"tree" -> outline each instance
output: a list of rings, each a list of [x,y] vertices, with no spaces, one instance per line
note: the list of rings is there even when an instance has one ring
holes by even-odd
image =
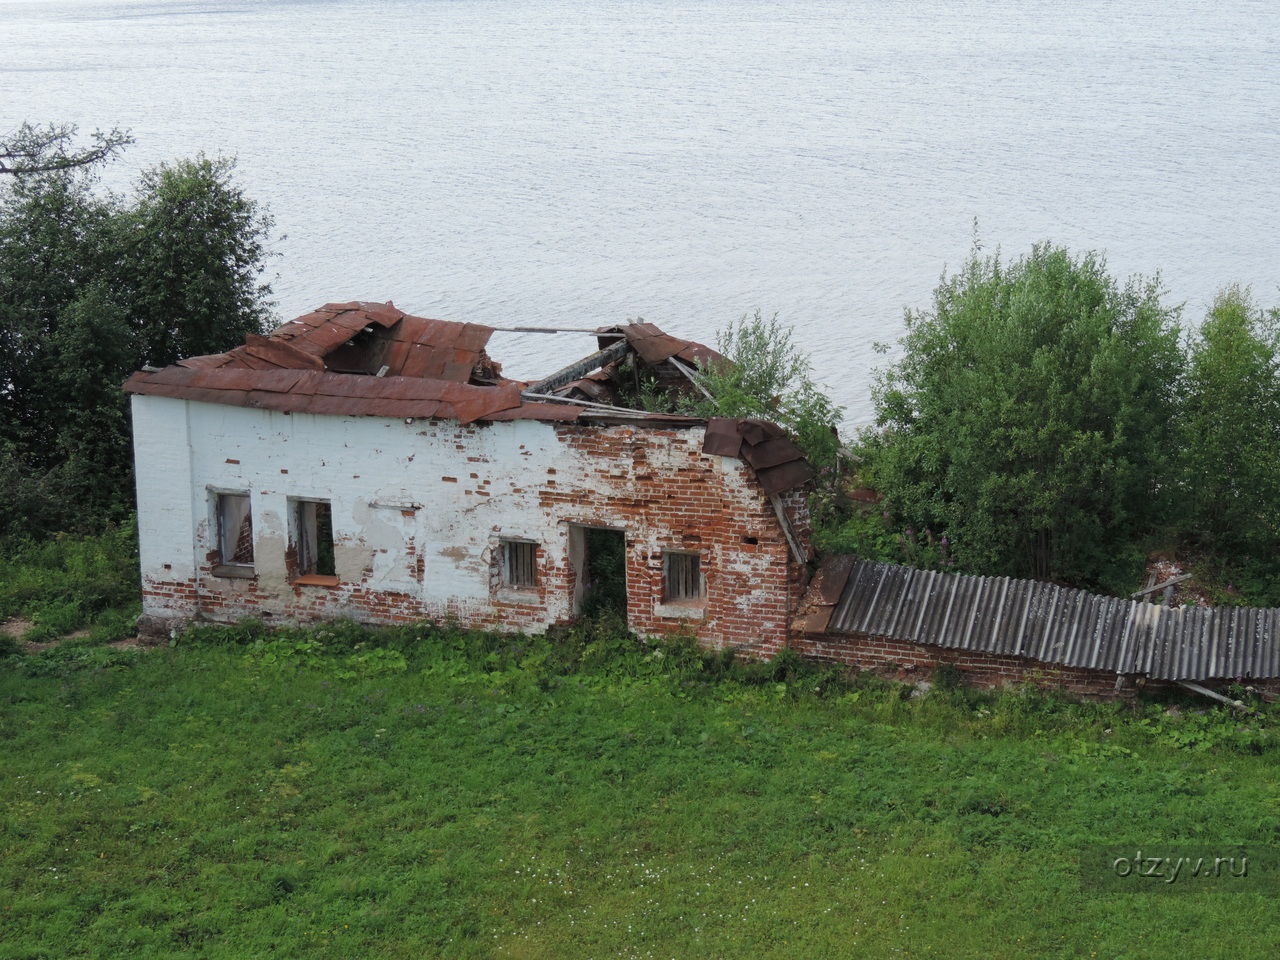
[[[1161,305],[1157,282],[1135,279],[1122,288],[1107,274],[1104,260],[1092,252],[1079,257],[1045,243],[1009,267],[975,249],[959,273],[941,278],[931,311],[907,312],[902,358],[878,375],[874,391],[878,430],[864,437],[863,446],[876,487],[894,504],[899,522],[947,534],[956,563],[968,572],[1049,578],[1093,585],[1110,579],[1118,559],[1131,554],[1135,535],[1156,520],[1169,475],[1168,444],[1182,362],[1175,311]]]
[[[1233,286],[1220,291],[1190,346],[1179,444],[1184,454],[1182,495],[1191,536],[1202,545],[1234,554],[1273,555],[1280,540],[1280,311],[1265,313],[1255,304],[1249,290]]]
[[[217,352],[244,341],[245,334],[261,332],[270,316],[270,283],[263,280],[272,219],[233,182],[234,161],[226,158],[210,159],[202,156],[143,172],[135,204],[119,220],[122,281],[130,293],[130,310],[138,337],[139,361],[155,365],[166,365],[181,358]]]
[[[0,514],[0,540],[41,536],[51,531],[88,528],[128,513],[133,501],[131,434],[126,397],[120,387],[130,373],[147,363],[168,363],[182,356],[221,351],[242,342],[246,333],[260,331],[268,314],[269,285],[261,281],[271,220],[231,182],[232,161],[200,158],[145,173],[133,197],[96,193],[91,165],[24,173],[0,187],[0,492],[10,509]]]
[[[51,124],[46,127],[37,127],[24,122],[17,132],[5,138],[0,138],[0,173],[15,176],[45,173],[92,166],[116,156],[135,141],[131,136],[115,127],[109,132],[94,131],[92,146],[72,150],[77,128],[74,124]]]
[[[776,314],[766,320],[758,310],[717,333],[717,350],[730,362],[702,366],[698,380],[711,397],[703,399],[687,397],[683,408],[697,416],[757,418],[775,422],[784,427],[815,469],[834,468],[841,448],[837,428],[843,412],[812,379],[812,364],[807,354],[794,342],[794,329],[781,323]]]

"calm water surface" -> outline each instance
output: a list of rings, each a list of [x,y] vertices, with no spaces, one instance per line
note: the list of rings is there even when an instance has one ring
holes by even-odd
[[[713,341],[715,329],[756,307],[791,321],[853,423],[868,419],[872,345],[900,334],[904,306],[924,307],[942,269],[965,258],[977,223],[984,245],[1017,256],[1038,239],[1105,251],[1116,274],[1161,272],[1170,296],[1194,321],[1223,283],[1248,282],[1265,304],[1280,303],[1280,4],[1247,1],[1197,2],[934,0],[599,2],[564,0],[191,0],[0,0],[0,132],[28,119],[131,128],[139,142],[105,179],[122,187],[144,166],[199,152],[237,155],[244,186],[272,209],[279,233],[276,289],[282,318],[337,299],[391,299],[412,313],[485,323],[587,326],[641,316],[685,337]],[[536,374],[590,349],[583,338],[504,335],[490,350],[516,376]]]

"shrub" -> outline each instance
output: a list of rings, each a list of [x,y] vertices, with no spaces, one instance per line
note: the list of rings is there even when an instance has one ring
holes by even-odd
[[[863,435],[862,450],[879,489],[896,507],[899,524],[946,534],[958,566],[968,572],[1099,583],[1117,579],[1114,557],[1159,517],[1160,494],[1168,489],[1170,437],[1181,358],[1175,312],[1161,305],[1157,283],[1136,279],[1122,288],[1111,278],[1098,254],[1076,256],[1046,243],[1010,266],[974,251],[960,273],[941,279],[931,311],[907,312],[902,358],[880,373],[874,389],[878,428]]]

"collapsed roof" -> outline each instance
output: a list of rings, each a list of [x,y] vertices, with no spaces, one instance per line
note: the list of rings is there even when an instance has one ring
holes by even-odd
[[[1189,607],[1176,608],[1099,595],[1046,582],[937,572],[843,556],[828,556],[810,584],[793,628],[812,634],[869,636],[1003,657],[1016,656],[1047,663],[1176,681],[1239,677],[1268,678],[1280,676],[1280,609]]]
[[[164,368],[136,372],[123,387],[132,393],[281,411],[329,415],[455,419],[462,423],[524,419],[558,421],[613,419],[661,421],[675,425],[708,423],[705,452],[742,458],[756,469],[768,495],[798,486],[814,476],[803,456],[777,426],[759,421],[715,421],[632,409],[618,404],[632,385],[638,390],[641,366],[666,389],[699,390],[698,368],[724,359],[704,345],[676,338],[647,323],[632,323],[590,331],[597,339],[599,350],[530,385],[506,378],[485,350],[495,327],[408,316],[390,303],[351,302],[326,306],[286,323],[267,336],[249,334],[245,344],[223,353],[189,358]]]

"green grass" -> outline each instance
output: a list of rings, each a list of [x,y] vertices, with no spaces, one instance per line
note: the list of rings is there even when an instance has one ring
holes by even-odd
[[[133,519],[124,524],[110,527],[97,536],[75,537],[61,534],[38,544],[28,543],[0,557],[0,621],[12,618],[29,619],[32,625],[22,639],[40,642],[55,640],[87,626],[94,643],[104,643],[129,636],[141,608],[136,524]],[[0,649],[0,654],[13,651]]]
[[[499,638],[449,629],[407,628],[371,636],[348,623],[272,636],[253,624],[227,631],[207,629],[150,653],[72,646],[9,661],[0,674],[0,957],[1092,957],[1270,957],[1280,932],[1272,895],[1250,894],[1099,894],[1082,887],[1076,860],[1088,844],[1249,843],[1260,849],[1280,845],[1280,782],[1269,727],[1214,711],[1174,718],[1158,707],[1081,706],[1027,692],[987,697],[952,689],[913,699],[904,688],[807,669],[788,656],[772,664],[735,664],[684,645],[640,647],[613,629],[583,629],[557,639]]]

